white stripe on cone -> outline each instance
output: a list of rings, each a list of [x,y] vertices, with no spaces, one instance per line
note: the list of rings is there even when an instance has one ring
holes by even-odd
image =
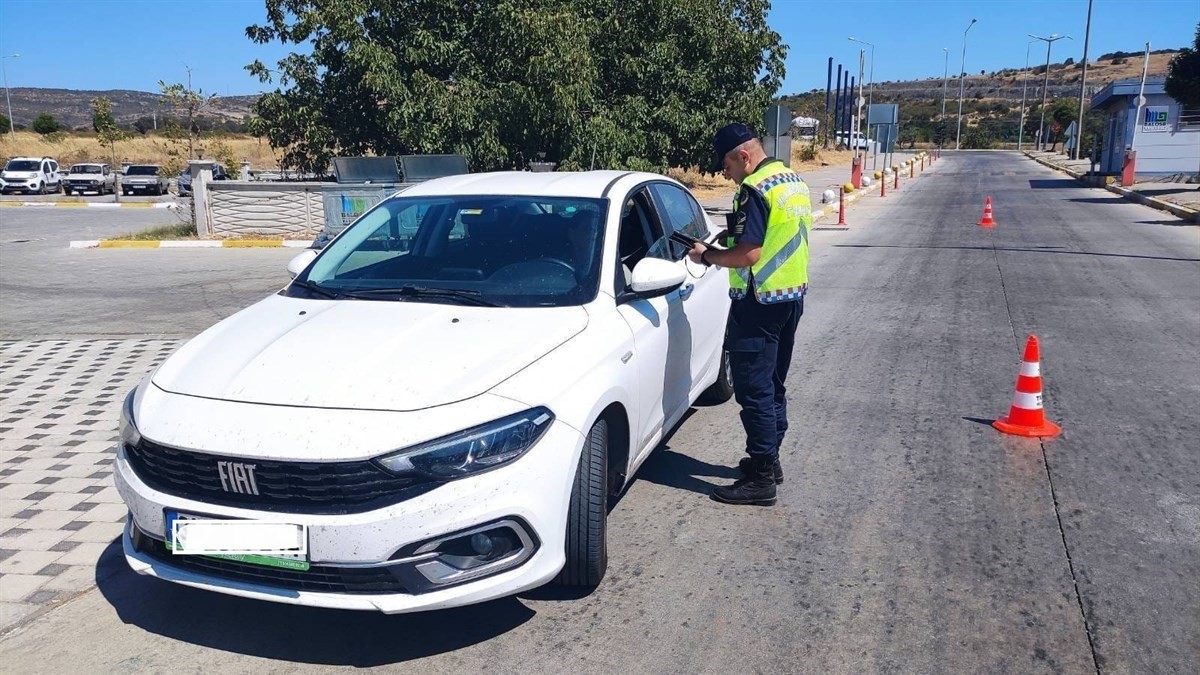
[[[1026,361],[1021,364],[1020,375],[1030,377],[1040,377],[1040,364],[1037,362],[1028,362]]]
[[[1018,391],[1013,394],[1012,407],[1028,410],[1040,410],[1043,408],[1042,403],[1042,393],[1026,393]]]

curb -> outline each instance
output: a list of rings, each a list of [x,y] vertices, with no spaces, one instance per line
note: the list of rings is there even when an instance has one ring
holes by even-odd
[[[79,240],[70,242],[69,248],[74,249],[109,248],[281,248],[310,248],[314,240],[155,240],[142,241],[138,240]]]
[[[1160,210],[1166,211],[1183,220],[1200,223],[1200,212],[1161,200],[1143,195],[1133,190],[1115,185],[1094,185],[1082,174],[1063,168],[1052,163],[1023,152],[1028,158],[1042,165],[1060,172],[1065,173],[1088,187],[1098,187],[1123,197],[1127,200]]]

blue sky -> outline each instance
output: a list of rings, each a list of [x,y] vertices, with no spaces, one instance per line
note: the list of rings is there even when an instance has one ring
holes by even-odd
[[[49,4],[6,0],[0,3],[0,54],[21,53],[20,59],[4,59],[9,87],[158,90],[157,80],[185,81],[186,65],[192,68],[193,85],[220,95],[256,93],[268,89],[242,69],[255,58],[272,65],[288,52],[278,44],[254,45],[245,36],[244,27],[266,20],[263,0],[65,0]],[[1088,0],[776,0],[768,21],[790,47],[782,94],[825,87],[827,57],[856,69],[859,46],[846,39],[851,35],[875,44],[875,81],[941,77],[944,63],[943,47],[949,48],[950,72],[956,74],[962,47],[962,33],[972,17],[980,19],[967,35],[967,72],[1023,66],[1029,33],[1073,35],[1055,44],[1052,61],[1081,57]],[[1148,39],[1154,49],[1190,46],[1200,14],[1200,0],[1094,0],[1090,57],[1107,52],[1140,50]],[[1045,49],[1034,46],[1031,63],[1044,63]]]

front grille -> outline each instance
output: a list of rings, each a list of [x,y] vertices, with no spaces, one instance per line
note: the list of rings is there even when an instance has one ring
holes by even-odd
[[[336,462],[287,462],[219,456],[175,449],[144,440],[137,446],[124,446],[133,471],[147,484],[165,493],[208,503],[288,513],[331,514],[359,513],[390,505],[432,490],[440,484],[394,476],[370,461]],[[240,494],[224,490],[217,468],[217,461],[236,461],[254,464],[254,478],[259,494]]]
[[[227,580],[288,590],[346,594],[366,594],[407,593],[406,587],[386,568],[349,568],[313,565],[306,571],[298,571],[194,555],[177,555],[167,549],[164,542],[150,537],[135,526],[133,530],[133,542],[136,550],[171,567]]]

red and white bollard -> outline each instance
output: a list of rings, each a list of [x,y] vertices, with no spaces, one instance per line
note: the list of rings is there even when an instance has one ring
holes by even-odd
[[[880,197],[886,197],[886,176],[881,176],[880,183]]]
[[[845,206],[844,197],[845,189],[844,186],[839,188],[839,220],[837,224],[841,226],[846,226],[845,215]]]

